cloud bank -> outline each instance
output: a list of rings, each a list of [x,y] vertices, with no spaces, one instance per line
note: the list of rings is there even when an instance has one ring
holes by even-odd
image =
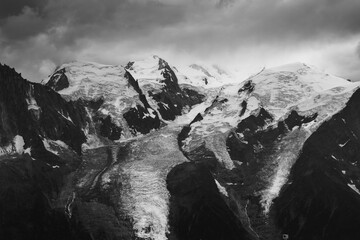
[[[337,75],[355,80],[360,80],[360,46],[360,1],[356,0],[190,0],[35,0],[3,0],[0,12],[0,62],[16,67],[27,78],[33,81],[39,81],[52,71],[55,66],[67,61],[76,60],[94,61],[111,64],[118,64],[150,54],[158,54],[173,64],[198,62],[213,63],[238,69],[244,76],[264,66],[269,67],[296,61],[301,61],[318,66]]]

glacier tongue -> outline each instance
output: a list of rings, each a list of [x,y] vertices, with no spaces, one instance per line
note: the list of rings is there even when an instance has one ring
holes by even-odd
[[[131,154],[126,156],[125,160],[121,165],[121,171],[120,176],[123,183],[123,196],[120,201],[123,209],[133,220],[133,226],[137,237],[145,239],[152,239],[160,240],[167,239],[166,235],[168,232],[169,196],[166,184],[166,178],[167,174],[174,166],[183,162],[188,161],[178,148],[177,135],[180,130],[180,126],[171,126],[154,132],[135,141],[130,144]]]
[[[133,225],[136,235],[140,238],[147,239],[147,238],[160,240],[167,239],[166,236],[168,229],[167,219],[169,212],[168,206],[169,198],[166,189],[166,184],[163,177],[160,176],[160,172],[150,165],[147,166],[142,164],[137,163],[130,166],[124,166],[124,179],[123,183],[125,186],[123,192],[124,195],[121,202],[123,203],[125,212],[132,217]]]

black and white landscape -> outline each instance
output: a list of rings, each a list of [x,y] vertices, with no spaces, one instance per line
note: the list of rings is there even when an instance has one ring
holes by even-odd
[[[0,7],[0,240],[360,240],[360,0],[350,0],[70,0],[1,0]]]
[[[174,67],[158,56],[151,56],[143,60],[130,62],[125,66],[102,65],[97,63],[73,62],[62,65],[40,84],[26,81],[14,69],[1,64],[0,79],[1,126],[0,187],[1,224],[0,234],[3,239],[248,239],[356,239],[360,236],[360,172],[358,160],[360,152],[360,84],[324,73],[303,63],[296,63],[263,70],[243,81],[234,81],[233,76],[220,68],[192,65],[185,67]]]

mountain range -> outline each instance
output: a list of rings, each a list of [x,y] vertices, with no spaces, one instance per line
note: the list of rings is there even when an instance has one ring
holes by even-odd
[[[46,79],[39,83],[27,81],[10,66],[0,65],[0,239],[84,239],[211,240],[264,240],[289,239],[358,240],[360,235],[360,98],[359,83],[333,76],[301,62],[263,70],[245,79],[238,79],[236,75],[217,66],[204,66],[197,64],[186,66],[173,66],[158,56],[151,56],[143,60],[131,61],[125,66],[106,65],[89,62],[72,62],[61,65]]]

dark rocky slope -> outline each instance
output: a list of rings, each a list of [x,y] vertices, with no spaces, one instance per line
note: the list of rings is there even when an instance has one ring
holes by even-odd
[[[168,175],[167,180],[167,185],[171,195],[170,204],[170,217],[171,233],[168,239],[190,240],[205,239],[210,240],[253,239],[233,213],[222,198],[216,185],[213,177],[208,169],[203,165],[189,162],[181,164],[173,168]]]
[[[282,232],[289,234],[290,238],[295,240],[316,239],[330,240],[341,239],[352,240],[359,239],[360,233],[360,193],[356,190],[360,188],[360,170],[359,166],[360,152],[360,91],[358,90],[352,97],[345,108],[322,125],[305,143],[301,155],[291,170],[291,176],[288,183],[283,189],[273,208],[277,223]]]
[[[70,219],[64,210],[65,203],[59,204],[61,200],[66,202],[66,199],[58,199],[61,195],[61,190],[66,180],[65,176],[69,173],[69,169],[59,168],[55,169],[46,164],[46,159],[34,160],[29,155],[24,155],[0,160],[0,239],[19,240],[25,239],[34,240],[43,240],[50,239],[63,240],[67,239],[72,240],[79,239],[84,240],[93,239],[86,232],[81,224],[77,221],[76,216]]]
[[[63,68],[56,71],[55,72],[50,78],[48,82],[45,85],[55,90],[55,91],[59,91],[69,87],[69,82],[67,77],[65,74],[66,70]]]
[[[81,102],[67,102],[58,94],[48,87],[26,81],[14,70],[5,65],[0,65],[0,131],[1,147],[11,145],[15,135],[21,136],[24,141],[24,148],[32,149],[24,154],[14,151],[0,157],[0,239],[90,239],[90,236],[83,231],[81,226],[77,223],[76,218],[69,219],[64,208],[67,198],[63,191],[64,187],[71,182],[71,174],[80,163],[81,145],[86,140],[81,127],[85,125],[86,120],[83,106]],[[43,143],[43,139],[61,140],[68,145],[71,149],[62,149],[59,155],[47,151]]]
[[[25,142],[25,148],[32,146],[32,142],[36,143],[41,138],[47,138],[55,140],[61,140],[67,144],[79,154],[81,151],[81,144],[86,140],[81,128],[86,124],[86,114],[81,102],[66,102],[60,95],[49,88],[37,83],[31,83],[25,80],[14,70],[5,65],[0,65],[0,107],[1,123],[0,127],[1,145],[3,146],[11,142],[14,136],[19,135],[23,137]]]
[[[231,188],[236,194],[231,201],[235,204],[247,205],[246,214],[249,218],[249,225],[258,234],[260,239],[280,239],[283,233],[291,239],[357,239],[360,235],[358,228],[360,221],[359,206],[360,194],[353,189],[359,188],[360,171],[357,163],[359,143],[359,135],[360,91],[358,90],[349,101],[344,109],[320,126],[307,140],[302,148],[301,154],[292,168],[290,177],[279,197],[275,200],[270,212],[267,216],[263,215],[260,203],[261,199],[254,194],[261,188],[265,176],[261,174],[269,165],[268,157],[282,147],[278,143],[285,139],[290,140],[295,137],[300,137],[302,124],[312,121],[316,121],[316,114],[307,117],[298,115],[294,110],[284,121],[279,122],[276,127],[262,130],[266,114],[261,114],[245,119],[240,123],[235,131],[244,135],[242,139],[238,138],[236,133],[230,134],[227,143],[230,156],[235,161],[241,160],[242,164],[237,168],[235,177],[226,181],[239,182],[241,186]],[[297,125],[300,130],[291,131]]]
[[[157,109],[161,115],[164,120],[174,120],[176,116],[181,115],[184,108],[191,108],[192,106],[200,103],[204,100],[205,96],[201,94],[194,90],[187,88],[180,88],[176,74],[166,61],[156,56],[153,57],[158,60],[158,70],[160,70],[163,77],[161,81],[164,85],[161,89],[154,89],[154,91],[148,91],[149,97],[153,98],[157,103]],[[127,76],[130,82],[139,93],[140,94],[144,95],[136,80],[131,74],[131,73],[127,71]],[[126,67],[127,70],[131,70],[134,62],[129,62]]]
[[[303,133],[299,131],[292,132],[292,129],[296,126],[301,128],[302,124],[316,120],[316,114],[309,116],[300,116],[296,111],[292,111],[285,120],[279,122],[273,127],[264,129],[267,120],[271,122],[272,118],[265,109],[261,109],[258,115],[249,117],[240,122],[234,132],[230,134],[227,140],[227,146],[229,154],[234,161],[241,161],[241,164],[230,172],[225,170],[219,172],[218,177],[228,182],[237,183],[232,188],[233,194],[230,200],[230,204],[246,206],[246,212],[242,213],[249,218],[248,226],[256,232],[260,239],[279,239],[282,234],[275,223],[271,212],[268,216],[264,215],[261,203],[261,199],[257,193],[261,191],[266,184],[266,176],[267,168],[271,169],[275,167],[271,163],[271,156],[278,153],[284,147],[281,142],[292,141],[297,138],[301,138]],[[245,135],[241,140],[238,136],[238,133]]]

